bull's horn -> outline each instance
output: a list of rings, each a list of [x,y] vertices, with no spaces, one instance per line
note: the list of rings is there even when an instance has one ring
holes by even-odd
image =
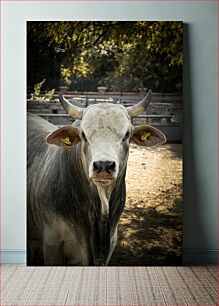
[[[141,113],[144,111],[145,111],[146,108],[150,102],[152,97],[152,91],[150,88],[147,94],[140,102],[135,105],[128,107],[127,108],[128,114],[129,112],[130,117],[136,117]]]
[[[69,115],[75,119],[82,119],[84,108],[76,106],[71,103],[66,99],[65,99],[61,93],[59,93],[59,98],[60,102],[65,110]]]

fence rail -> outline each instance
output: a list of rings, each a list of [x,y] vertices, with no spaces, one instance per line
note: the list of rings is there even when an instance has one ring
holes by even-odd
[[[91,99],[97,100],[101,100],[110,99],[115,103],[118,101],[124,101],[122,102],[128,101],[132,103],[134,103],[140,100],[145,94],[145,92],[135,93],[131,93],[109,92],[78,92],[74,93],[70,92],[63,92],[63,95],[68,99],[76,99],[86,101],[86,99],[93,100]],[[157,102],[161,103],[165,102],[172,103],[182,103],[182,95],[177,94],[173,93],[153,93],[152,102],[153,103],[157,103]],[[54,93],[52,97],[52,101],[58,101],[58,93]],[[45,94],[41,94],[38,96],[39,100],[44,97],[45,97]],[[30,95],[28,95],[27,99],[29,100],[30,99]]]
[[[139,116],[135,118],[132,118],[132,123],[135,125],[146,123],[156,126],[166,134],[168,141],[178,142],[182,142],[182,96],[165,93],[153,93],[152,101],[147,108],[147,113],[143,113]],[[77,93],[77,95],[72,93],[63,93],[66,98],[80,106],[86,107],[93,104],[100,103],[112,103],[117,104],[119,103],[127,107],[136,104],[143,98],[144,94],[124,93],[122,96],[115,92],[113,93],[106,93],[102,95],[98,93]],[[52,101],[43,101],[44,95],[39,96],[39,100],[27,100],[27,111],[37,114],[56,125],[72,124],[73,120],[63,109],[58,99],[58,94],[54,94]]]

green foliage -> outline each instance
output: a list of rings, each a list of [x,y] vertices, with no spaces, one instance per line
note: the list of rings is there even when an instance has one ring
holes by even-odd
[[[107,21],[102,22],[92,21],[85,21],[81,22],[27,22],[28,54],[28,80],[30,87],[37,83],[42,76],[46,78],[48,86],[54,87],[58,89],[58,85],[68,85],[73,89],[77,90],[83,83],[86,84],[88,79],[97,80],[93,83],[100,85],[107,85],[108,89],[121,90],[129,90],[133,91],[140,87],[152,87],[153,90],[166,91],[180,91],[182,87],[183,44],[183,23],[178,21],[168,22],[164,21],[156,22],[145,21],[125,22],[117,21],[113,22]]]
[[[51,101],[53,98],[53,94],[54,96],[55,89],[52,89],[48,91],[47,90],[43,96],[41,94],[41,89],[43,84],[45,83],[46,79],[43,79],[42,81],[36,84],[35,84],[34,88],[34,92],[32,94],[31,92],[31,96],[30,100],[45,101]]]
[[[55,89],[51,89],[51,90],[45,92],[45,95],[43,96],[43,100],[47,101],[51,101],[53,98],[54,92],[55,94]]]
[[[37,83],[34,87],[34,91],[33,96],[37,97],[38,96],[40,95],[41,88],[44,83],[45,83],[46,79],[43,79],[41,82]]]

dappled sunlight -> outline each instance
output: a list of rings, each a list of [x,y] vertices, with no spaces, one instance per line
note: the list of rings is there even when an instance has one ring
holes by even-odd
[[[126,207],[119,223],[118,232],[118,241],[117,246],[110,262],[110,265],[146,265],[181,264],[182,242],[182,162],[181,153],[182,145],[178,144],[169,144],[155,148],[141,148],[131,144],[126,180],[127,194]]]

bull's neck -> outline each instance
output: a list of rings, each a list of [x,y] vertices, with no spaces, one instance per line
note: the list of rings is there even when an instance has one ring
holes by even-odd
[[[101,222],[105,223],[108,221],[109,217],[109,203],[113,187],[111,186],[102,186],[98,185],[97,188],[98,193],[99,195],[101,208],[100,206],[100,216]]]

